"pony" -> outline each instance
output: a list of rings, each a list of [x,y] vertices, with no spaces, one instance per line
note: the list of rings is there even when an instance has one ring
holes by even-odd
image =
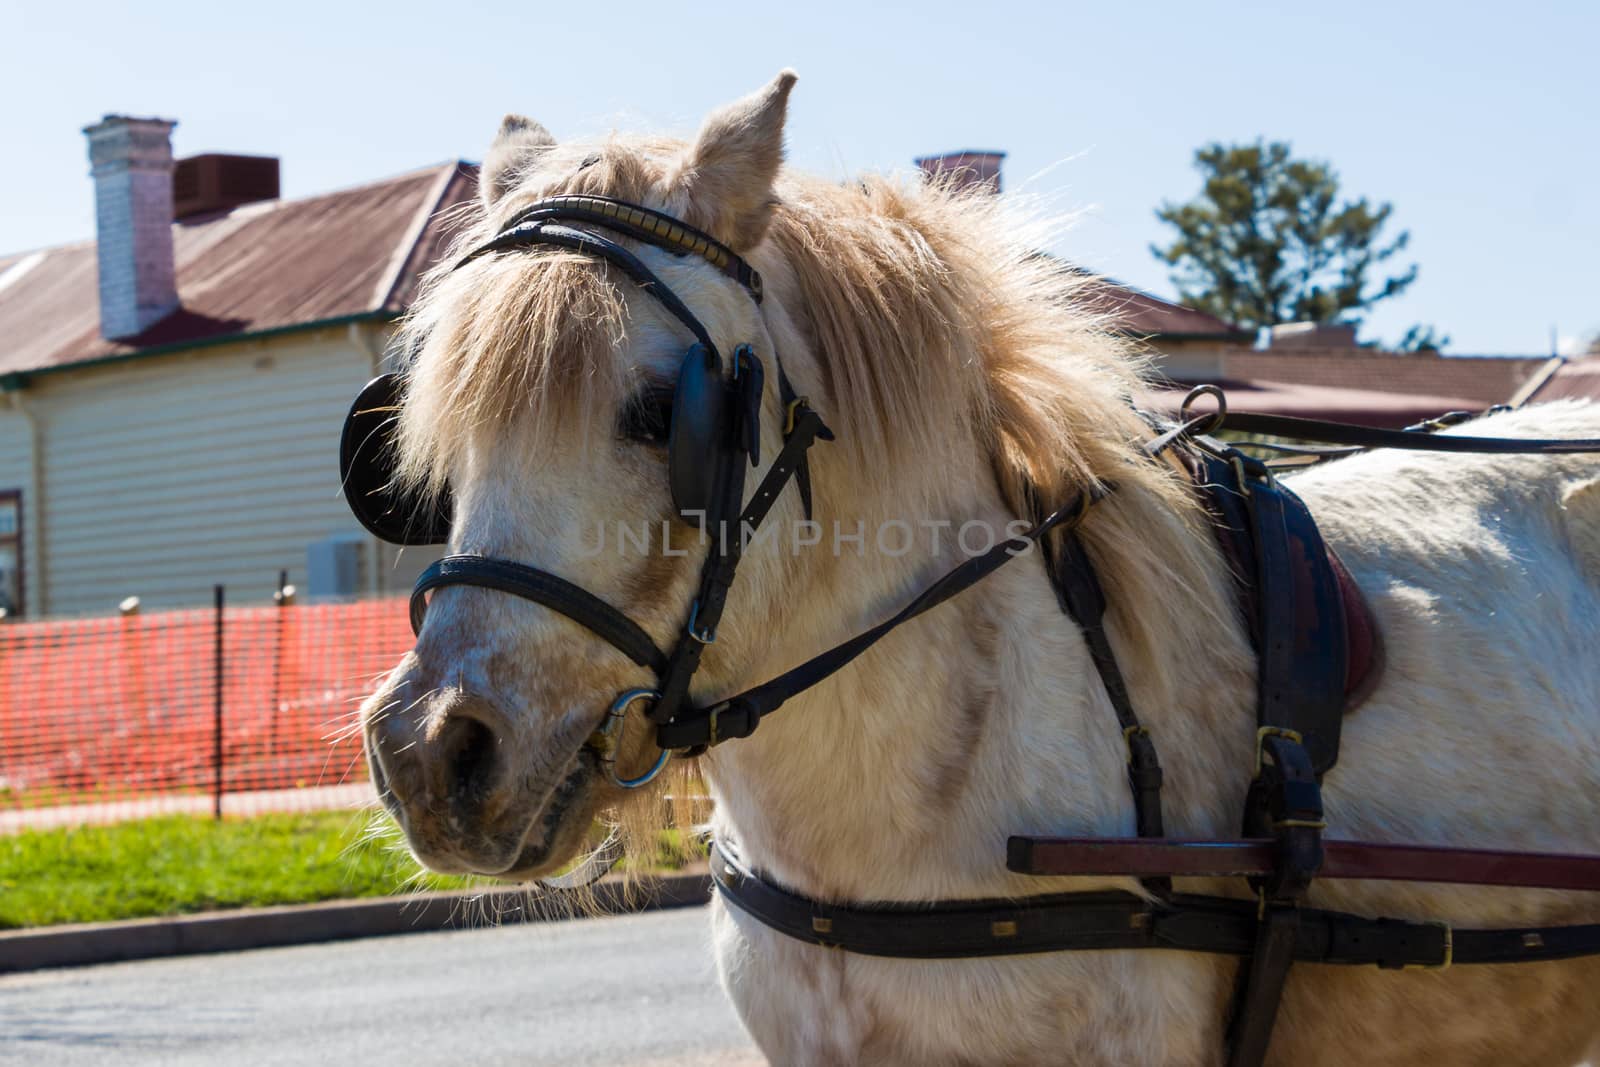
[[[784,168],[783,136],[792,72],[710,115],[692,141],[626,134],[561,144],[530,118],[507,116],[481,167],[481,201],[458,246],[476,246],[528,203],[562,192],[615,197],[670,213],[743,254],[766,279],[760,306],[703,261],[640,245],[637,253],[707,325],[723,351],[746,339],[770,369],[777,360],[837,434],[812,452],[816,524],[788,491],[767,522],[814,535],[752,542],[692,691],[698,702],[749,687],[882,620],[972,549],[962,531],[1006,529],[1038,499],[1061,502],[1085,487],[1116,485],[1079,528],[1109,597],[1108,630],[1137,709],[1164,752],[1168,833],[1223,838],[1237,830],[1255,737],[1255,661],[1223,559],[1184,475],[1138,456],[1150,429],[1129,403],[1146,371],[1138,350],[1106,325],[1081,275],[1038,253],[1037,230],[1002,198],[884,176],[836,184]],[[1388,651],[1382,680],[1345,722],[1342,756],[1324,784],[1329,834],[1349,839],[1600,852],[1600,470],[1594,458],[1369,453],[1290,476],[1366,594]],[[775,716],[754,736],[710,749],[692,763],[714,798],[713,831],[771,880],[812,898],[849,902],[990,898],[1100,888],[1140,891],[1130,878],[1028,878],[1005,869],[1008,834],[1128,836],[1133,825],[1121,737],[1079,628],[1061,611],[1037,551],[901,628]],[[706,545],[672,514],[663,444],[633,428],[669,394],[686,334],[656,303],[598,259],[551,248],[436,270],[400,330],[408,365],[398,426],[398,477],[420,493],[453,489],[453,549],[537,564],[601,596],[664,644],[682,624]],[[583,750],[617,692],[649,684],[649,673],[559,613],[493,591],[459,585],[437,591],[415,645],[362,708],[372,777],[418,860],[434,869],[528,880],[572,861],[598,812],[649,828],[661,801],[610,786]],[[938,961],[867,957],[795,941],[714,900],[710,920],[720,979],[754,1041],[775,1064],[1218,1064],[1237,960],[1177,952],[1097,951]],[[1600,959],[1403,972],[1301,965],[1291,973],[1271,1049],[1272,1063],[1571,1065],[1594,1051],[1600,1032]],[[1596,921],[1594,894],[1378,882],[1315,883],[1309,901],[1319,907],[1479,926]],[[1487,434],[1595,436],[1600,408],[1570,403],[1495,415],[1474,424]],[[762,399],[763,456],[775,455],[783,415],[770,372]],[[648,729],[627,723],[622,759],[649,766]],[[1180,879],[1180,888],[1244,896],[1238,882]],[[651,527],[648,549],[595,531]]]

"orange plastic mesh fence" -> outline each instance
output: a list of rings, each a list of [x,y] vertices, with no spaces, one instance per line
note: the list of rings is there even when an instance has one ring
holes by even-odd
[[[220,789],[216,750],[216,612],[210,608],[100,618],[8,623],[0,627],[0,831],[184,811],[235,813],[358,805],[372,800],[355,716],[360,702],[413,644],[403,597],[358,602],[226,608],[223,614]]]

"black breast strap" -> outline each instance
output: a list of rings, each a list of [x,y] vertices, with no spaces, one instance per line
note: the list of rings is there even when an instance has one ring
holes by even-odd
[[[820,946],[873,956],[922,959],[956,959],[1080,950],[1162,949],[1248,957],[1256,951],[1258,902],[1254,900],[1185,894],[1150,899],[1122,891],[1077,892],[1010,899],[943,900],[930,903],[835,904],[796,894],[751,872],[722,841],[714,841],[709,854],[711,878],[723,899],[781,934]],[[1293,961],[1400,969],[1547,961],[1600,954],[1600,925],[1457,930],[1447,924],[1371,917],[1305,907],[1288,943]]]

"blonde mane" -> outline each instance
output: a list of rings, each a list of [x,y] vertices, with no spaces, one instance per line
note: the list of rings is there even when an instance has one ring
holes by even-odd
[[[993,195],[873,177],[845,186],[792,177],[782,182],[769,242],[794,277],[805,306],[796,311],[816,350],[843,445],[854,453],[852,468],[888,487],[905,468],[962,469],[971,440],[951,428],[971,426],[1014,515],[1027,516],[1029,490],[1048,508],[1069,500],[1078,489],[1092,485],[1114,489],[1082,529],[1107,591],[1123,652],[1158,700],[1177,692],[1161,664],[1185,658],[1187,635],[1231,630],[1225,590],[1215,581],[1215,550],[1191,489],[1172,467],[1142,459],[1137,448],[1152,432],[1130,403],[1144,381],[1145,363],[1134,342],[1114,332],[1094,304],[1092,279],[1041,252],[1035,239],[1051,224],[1023,217]],[[1241,646],[1223,650],[1226,670],[1247,668],[1247,651]]]
[[[958,469],[971,466],[972,437],[951,428],[970,427],[1015,515],[1025,516],[1029,487],[1048,508],[1089,484],[1115,488],[1083,530],[1112,603],[1112,629],[1153,699],[1165,701],[1177,691],[1161,663],[1183,660],[1200,633],[1226,631],[1231,621],[1216,617],[1229,600],[1213,578],[1212,548],[1191,490],[1170,467],[1140,459],[1136,448],[1151,432],[1129,403],[1143,382],[1144,362],[1135,343],[1112,331],[1093,304],[1091,278],[1038,251],[1049,220],[1028,220],[992,194],[962,194],[941,185],[872,176],[844,186],[785,171],[766,242],[750,255],[769,276],[790,278],[803,306],[785,309],[811,344],[827,398],[827,415],[867,492],[888,492],[905,468]],[[502,220],[536,198],[557,193],[589,193],[645,202],[682,144],[613,136],[598,150],[566,146],[540,170],[567,176],[533,181],[466,225],[401,326],[400,344],[414,355],[399,445],[401,478],[436,488],[473,435],[501,425],[517,410],[542,434],[582,434],[593,444],[611,432],[608,418],[633,395],[634,384],[613,354],[628,335],[628,312],[617,277],[596,260],[553,250],[479,259],[459,272],[451,268],[463,253],[493,235]],[[1226,666],[1242,669],[1247,652],[1239,646]],[[671,205],[700,227],[692,205]]]

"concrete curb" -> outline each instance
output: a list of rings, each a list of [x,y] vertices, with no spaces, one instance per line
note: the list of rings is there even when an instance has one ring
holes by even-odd
[[[707,903],[711,892],[711,877],[703,872],[665,876],[627,889],[622,879],[606,879],[593,888],[594,909],[580,908],[571,896],[532,897],[526,889],[513,888],[434,893],[219,912],[162,918],[0,932],[0,974],[141,959],[315,943],[356,938],[558,920],[592,914],[615,914],[692,906]]]

